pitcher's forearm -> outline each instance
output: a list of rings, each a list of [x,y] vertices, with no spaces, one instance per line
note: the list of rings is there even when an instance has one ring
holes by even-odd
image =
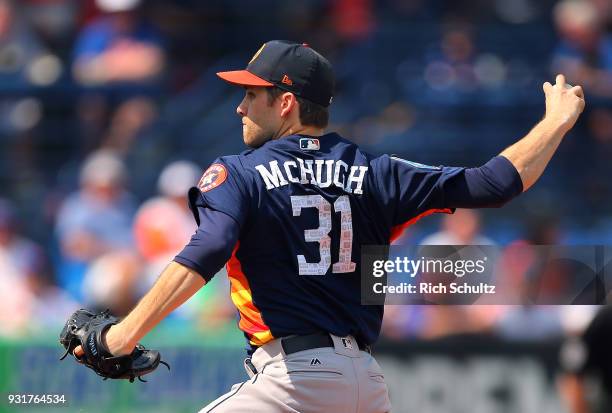
[[[525,191],[533,185],[539,178],[557,149],[567,131],[559,123],[554,120],[544,118],[523,138],[514,144],[502,151],[500,155],[508,159],[514,166],[517,170],[523,183],[523,191]]]
[[[205,280],[198,274],[189,268],[175,262],[171,262],[162,273],[156,283],[131,312],[117,325],[110,329],[107,335],[107,344],[115,349],[117,342],[113,343],[113,339],[121,341],[119,347],[131,350],[146,334],[175,309],[186,301],[205,285]]]

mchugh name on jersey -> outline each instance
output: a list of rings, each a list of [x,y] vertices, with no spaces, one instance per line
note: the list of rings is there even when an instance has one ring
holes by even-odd
[[[363,183],[365,175],[368,170],[368,166],[350,166],[341,160],[328,160],[318,159],[314,160],[295,158],[296,159],[283,162],[281,166],[277,160],[269,162],[268,166],[261,164],[255,167],[263,179],[268,190],[287,185],[290,183],[311,184],[323,188],[334,186],[343,189],[346,193],[363,194]]]

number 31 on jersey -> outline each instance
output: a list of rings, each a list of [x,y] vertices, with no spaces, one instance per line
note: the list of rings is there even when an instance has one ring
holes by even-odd
[[[331,264],[331,239],[329,235],[332,229],[332,213],[340,213],[341,217],[339,260],[332,267],[332,273],[346,273],[355,271],[356,265],[351,259],[353,236],[351,210],[349,198],[345,195],[338,197],[334,203],[332,212],[332,204],[320,195],[308,195],[304,196],[291,196],[291,201],[293,216],[300,216],[303,208],[317,208],[319,216],[319,228],[304,230],[305,242],[319,242],[320,261],[315,263],[307,262],[304,255],[297,256],[300,275],[322,275],[326,274]]]

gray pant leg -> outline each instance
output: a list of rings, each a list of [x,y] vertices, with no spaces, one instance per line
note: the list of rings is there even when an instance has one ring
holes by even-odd
[[[348,413],[356,413],[357,383],[351,372],[350,359],[330,353],[322,355],[315,350],[309,350],[289,356],[286,360],[275,360],[264,366],[262,371],[247,381],[233,386],[232,390],[206,406],[200,413],[235,413],[239,412],[260,413],[317,413],[321,412]],[[312,359],[317,359],[321,364],[311,365]]]
[[[368,354],[357,349],[324,348],[302,351],[286,356],[278,352],[278,346],[271,345],[256,352],[253,361],[259,372],[248,381],[233,386],[232,390],[206,406],[200,413],[226,413],[230,412],[277,413],[285,412],[314,413],[324,412],[343,413],[385,413],[390,411],[390,405],[383,374],[377,362]]]
[[[256,375],[248,381],[234,385],[230,391],[209,404],[200,411],[200,413],[236,413],[240,412],[259,413],[300,413],[288,405],[291,401],[290,395],[279,384],[272,381],[260,373]]]
[[[388,390],[382,370],[376,360],[372,356],[368,355],[360,359],[355,359],[356,369],[359,370],[359,388],[361,397],[359,399],[359,413],[385,413],[391,411],[391,406],[388,394]]]

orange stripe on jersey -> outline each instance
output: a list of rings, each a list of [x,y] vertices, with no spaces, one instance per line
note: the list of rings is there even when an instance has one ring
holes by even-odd
[[[257,346],[262,345],[274,339],[269,328],[263,320],[261,313],[253,303],[250,287],[247,279],[242,270],[242,266],[236,255],[239,248],[239,243],[237,243],[227,264],[227,271],[231,286],[231,299],[238,310],[240,315],[238,326],[248,336],[250,344]]]
[[[427,210],[406,222],[402,224],[392,227],[391,232],[390,239],[390,243],[391,243],[401,236],[407,228],[415,223],[420,219],[426,216],[430,215],[434,213],[445,213],[449,214],[453,211],[450,209],[446,208],[444,209],[433,209]]]

